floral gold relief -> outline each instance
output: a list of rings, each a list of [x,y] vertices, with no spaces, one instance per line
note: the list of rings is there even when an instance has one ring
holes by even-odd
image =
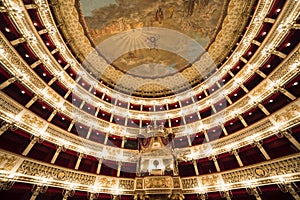
[[[0,154],[0,170],[4,170],[9,171],[13,168],[18,160],[18,158],[16,157],[5,154]]]
[[[111,188],[116,186],[117,181],[114,179],[103,177],[105,178],[100,178],[99,182],[98,183],[100,187],[102,187]]]
[[[145,177],[144,180],[145,187],[146,189],[149,188],[172,188],[172,178],[170,177]]]
[[[38,118],[38,117],[30,115],[31,114],[24,114],[22,118],[22,121],[27,124],[30,125],[36,126],[36,127],[40,129],[40,127],[41,129],[44,125],[43,121]]]

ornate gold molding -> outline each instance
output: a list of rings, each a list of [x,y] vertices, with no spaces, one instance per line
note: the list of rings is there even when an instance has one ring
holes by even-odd
[[[200,122],[196,122],[185,126],[185,128],[197,131],[194,127],[200,127],[204,125],[204,127],[209,128],[217,125],[217,121],[212,120],[218,118],[224,118],[225,121],[236,117],[230,112],[234,111],[237,114],[241,113],[249,109],[252,105],[253,98],[262,100],[268,97],[268,95],[272,94],[272,88],[280,87],[296,74],[300,70],[291,68],[291,64],[293,66],[299,62],[298,56],[299,54],[299,46],[285,60],[269,77],[269,79],[265,79],[260,85],[252,90],[248,95],[244,97],[238,102],[210,117],[205,119]],[[51,105],[52,105],[69,117],[73,119],[73,114],[75,113],[81,116],[80,119],[83,123],[90,124],[90,116],[61,97],[51,88],[32,72],[30,68],[25,66],[27,65],[22,62],[22,59],[18,60],[17,65],[12,65],[13,61],[18,58],[18,57],[14,50],[2,40],[1,41],[6,53],[6,57],[0,59],[6,64],[6,68],[10,70],[12,74],[18,77],[23,77],[19,79],[30,88],[39,96]],[[155,114],[157,119],[166,119],[166,115],[169,117],[177,117],[181,116],[183,112],[186,114],[190,114],[189,112],[193,112],[203,109],[208,105],[203,101],[201,101],[187,107],[183,109],[190,110],[187,112],[183,111],[179,112],[177,110],[173,110]],[[114,134],[118,134],[122,135],[124,131],[124,127],[104,121],[93,116],[94,122],[92,126],[96,127],[100,130],[105,131],[114,131]],[[132,118],[139,118],[143,112],[128,111],[120,107],[118,113],[127,113]],[[127,136],[135,137],[136,132],[134,128],[126,128]],[[177,136],[185,132],[179,130],[184,128],[183,127],[173,129],[178,133]],[[213,98],[218,97],[213,101],[218,101],[222,96],[215,94],[210,97]],[[142,118],[146,120],[150,117],[148,111]],[[92,102],[93,106],[98,103]],[[274,78],[278,78],[275,82]],[[25,69],[22,71],[19,69]],[[270,80],[274,80],[271,83]]]
[[[23,182],[31,184],[43,185],[51,187],[57,187],[65,189],[85,191],[94,193],[107,192],[114,194],[133,194],[138,191],[149,193],[156,193],[160,194],[169,193],[175,189],[179,191],[182,190],[183,194],[194,193],[212,192],[219,191],[226,191],[241,188],[252,188],[267,184],[273,184],[288,183],[300,180],[300,158],[298,154],[291,155],[284,157],[237,169],[224,172],[185,178],[173,177],[152,176],[148,177],[132,179],[111,177],[80,172],[79,171],[55,166],[19,156],[6,151],[0,150],[0,158],[5,158],[0,160],[0,166],[6,165],[0,171],[0,178],[17,182]],[[16,171],[11,171],[17,160],[22,160]]]
[[[190,147],[177,149],[175,150],[178,155],[187,155],[188,160],[206,157],[223,153],[251,144],[255,141],[259,141],[295,126],[300,122],[300,117],[299,105],[300,99],[297,99],[283,108],[255,124],[233,134],[208,143]],[[38,137],[42,137],[44,139],[60,146],[64,146],[69,149],[99,158],[101,157],[112,160],[119,160],[133,162],[132,158],[137,154],[137,150],[131,150],[112,147],[97,143],[74,135],[55,126],[44,120],[34,121],[36,120],[30,120],[26,122],[23,121],[24,117],[29,115],[32,118],[38,117],[35,114],[24,108],[21,112],[15,115],[4,110],[0,110],[0,117],[10,123],[16,123],[17,127],[21,128]],[[20,106],[16,102],[1,92],[0,91],[1,96],[0,99],[4,99],[5,101],[10,102],[9,106]],[[19,118],[19,122],[15,120]]]

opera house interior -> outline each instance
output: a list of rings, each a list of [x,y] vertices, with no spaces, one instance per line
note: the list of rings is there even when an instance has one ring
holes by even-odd
[[[70,0],[0,0],[0,199],[7,200],[111,200],[239,200],[300,200],[300,37],[300,0]]]

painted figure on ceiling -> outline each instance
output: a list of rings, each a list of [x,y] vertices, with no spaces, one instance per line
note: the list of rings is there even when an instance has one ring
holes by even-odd
[[[199,4],[199,0],[184,0],[184,5],[186,10],[187,16],[192,16],[194,12],[195,4]]]
[[[161,24],[163,19],[164,19],[164,16],[163,11],[161,7],[159,7],[156,12],[156,15],[155,20],[159,22],[159,24]]]
[[[169,18],[172,18],[173,16],[175,7],[173,6],[168,9],[169,13]]]

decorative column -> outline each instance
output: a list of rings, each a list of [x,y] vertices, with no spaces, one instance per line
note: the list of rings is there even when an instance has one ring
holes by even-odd
[[[70,190],[72,189],[66,190],[65,189],[62,191],[63,199],[61,200],[67,200],[68,197],[73,197],[75,193],[75,190]]]
[[[71,94],[72,90],[70,88],[64,96],[64,99],[67,99],[70,94]]]
[[[208,199],[208,194],[206,193],[202,193],[200,194],[199,195],[201,200],[205,200]]]
[[[91,92],[94,87],[95,86],[91,85],[88,91]]]
[[[120,200],[120,199],[119,195],[113,195],[112,198],[112,200]]]
[[[286,188],[287,187],[288,188],[288,192],[292,195],[295,200],[300,200],[300,199],[299,195],[295,189],[292,185],[291,183],[287,184]]]
[[[214,112],[215,113],[217,113],[217,111],[214,105],[215,104],[211,104],[210,106]]]
[[[203,91],[206,97],[209,96],[206,89],[203,90]],[[233,74],[233,76],[234,76],[234,75]]]
[[[246,188],[247,193],[250,195],[254,195],[256,199],[257,200],[262,200],[260,196],[261,192],[259,188],[258,189],[255,187],[249,187],[251,188]]]
[[[56,76],[54,76],[48,83],[49,87],[50,86],[59,78]]]
[[[96,173],[99,174],[100,174],[101,166],[102,166],[103,158],[100,158],[98,162],[97,170]]]
[[[0,191],[2,190],[6,190],[6,191],[11,189],[13,186],[15,182],[14,178],[2,178],[1,182],[0,183]]]
[[[144,110],[143,109],[143,105],[140,106],[140,111]]]
[[[243,84],[242,82],[240,85],[240,86],[244,91],[245,93],[249,93],[249,91]]]
[[[274,50],[273,53],[273,54],[278,56],[282,58],[283,59],[284,59],[288,56],[287,55],[279,51]]]
[[[299,194],[298,194],[293,185],[293,183],[287,183],[283,182],[283,183],[278,184],[279,189],[283,192],[285,193],[289,192],[293,197],[296,200],[300,200]],[[296,184],[295,186],[297,187]]]
[[[120,175],[122,163],[121,161],[118,161],[118,166],[117,173],[117,177],[120,177]]]
[[[232,192],[230,191],[220,191],[220,195],[222,198],[226,198],[226,200],[231,200],[232,194]]]
[[[211,160],[213,160],[214,164],[218,173],[219,172],[221,171],[219,165],[217,161],[217,156],[215,155],[213,155],[208,158]]]
[[[241,115],[238,115],[239,120],[241,121],[244,126],[245,127],[249,126],[248,125],[244,119]]]
[[[27,155],[30,151],[36,142],[42,143],[43,141],[44,140],[40,138],[35,136],[33,136],[29,139],[31,139],[31,141],[26,148],[22,153],[23,156],[27,156]]]
[[[81,109],[82,109],[85,103],[86,103],[84,99],[81,103],[82,104],[78,107]]]
[[[37,196],[41,193],[45,193],[48,188],[48,186],[38,185],[33,185],[32,190],[31,190],[33,194],[32,195],[30,199],[31,200],[35,200]]]
[[[264,115],[265,113],[268,117],[270,114],[270,113],[263,105],[259,103],[257,106],[264,112]]]
[[[167,121],[168,119],[168,123],[169,127],[173,127],[171,125],[171,121],[169,117],[168,117]]]
[[[196,113],[199,120],[201,120],[201,116],[198,110]]]
[[[174,176],[178,176],[179,174],[178,166],[178,162],[175,158],[175,161],[174,166],[175,164],[173,172]]]
[[[38,98],[39,97],[35,95],[25,106],[27,108],[31,107],[31,106]]]
[[[259,69],[258,69],[254,72],[259,75],[263,78],[265,78],[263,79],[267,78],[267,75]],[[262,44],[258,42],[257,46],[259,46]],[[256,42],[258,41],[254,40],[253,39],[253,43],[255,41]],[[259,44],[260,45],[258,45],[258,44]]]
[[[49,123],[51,121],[56,114],[57,112],[57,110],[54,110],[51,114],[47,120]]]
[[[100,109],[100,107],[97,107],[96,111],[94,115],[95,116],[97,117],[99,113]]]
[[[196,161],[197,160],[193,160],[194,169],[197,177],[198,175],[199,177],[199,172],[198,167]]]
[[[300,29],[300,24],[295,23],[292,28],[296,29]]]
[[[51,53],[53,55],[59,51],[59,49],[57,48],[53,50],[49,53]]]
[[[218,87],[218,89],[222,87],[220,83],[217,81],[216,84]]]
[[[230,153],[234,155],[240,167],[243,167],[243,164],[240,158],[238,153],[238,149],[233,149]]]
[[[181,193],[174,193],[169,195],[168,194],[168,199],[171,199],[174,200],[172,199],[177,200],[183,200],[184,199],[184,195]]]
[[[258,46],[261,46],[261,43],[260,42],[256,40],[252,40],[252,43]],[[255,72],[259,74],[257,71],[260,71],[258,70]],[[262,76],[264,78],[267,76]]]
[[[95,192],[92,193],[88,192],[88,199],[91,200],[98,199],[99,195],[99,193],[95,193]]]
[[[300,152],[300,145],[298,141],[294,138],[290,132],[286,131],[285,131],[281,133],[280,132],[279,137],[285,136],[283,137],[286,137]]]
[[[0,90],[2,90],[8,86],[12,83],[16,81],[17,79],[17,77],[13,77],[8,79],[7,80],[0,84]]]
[[[30,65],[31,68],[33,69],[37,67],[39,65],[43,63],[43,61],[41,60],[39,60]]]
[[[26,41],[27,40],[23,37],[10,41],[11,45],[15,46],[16,45],[17,45]]]
[[[221,124],[221,127],[223,131],[225,136],[229,135],[228,134],[228,133],[224,125],[225,124]]]
[[[1,124],[0,131],[0,136],[11,127],[11,124],[5,122]]]
[[[284,88],[280,87],[279,89],[281,93],[282,93],[286,96],[292,100],[295,100],[297,98],[287,90]]]
[[[267,153],[263,147],[261,143],[263,142],[260,141],[254,141],[253,145],[251,146],[257,146],[266,159],[269,160],[271,159],[269,155]]]
[[[264,22],[270,23],[273,24],[275,23],[275,19],[266,17],[264,20]]]
[[[86,139],[89,139],[92,131],[94,129],[91,127],[90,126],[87,134]]]
[[[83,157],[84,157],[86,156],[82,153],[79,153],[78,155],[78,159],[76,165],[75,166],[75,170],[78,170],[80,164]]]
[[[72,120],[67,130],[67,131],[71,131],[71,130],[75,123],[75,120]]]
[[[189,146],[192,146],[192,143],[190,135],[189,134],[186,136],[188,141]]]
[[[137,176],[141,176],[141,159],[139,155],[137,162],[136,170],[136,174]]]
[[[231,106],[232,102],[232,101],[226,94],[225,98]]]
[[[244,62],[246,65],[249,62],[243,57],[240,58],[241,61]],[[229,70],[230,71],[230,70]],[[229,73],[229,72],[228,72]],[[233,74],[233,73],[232,74]],[[234,75],[233,75],[234,76]]]
[[[108,140],[109,133],[106,133],[105,138],[103,144],[106,145]]]
[[[203,133],[207,142],[209,142],[210,141],[206,130],[203,130]]]
[[[58,156],[61,151],[65,151],[67,149],[63,146],[59,146],[56,150],[56,151],[50,163],[53,164],[54,164]]]
[[[126,137],[124,135],[122,138],[121,148],[124,148]]]

